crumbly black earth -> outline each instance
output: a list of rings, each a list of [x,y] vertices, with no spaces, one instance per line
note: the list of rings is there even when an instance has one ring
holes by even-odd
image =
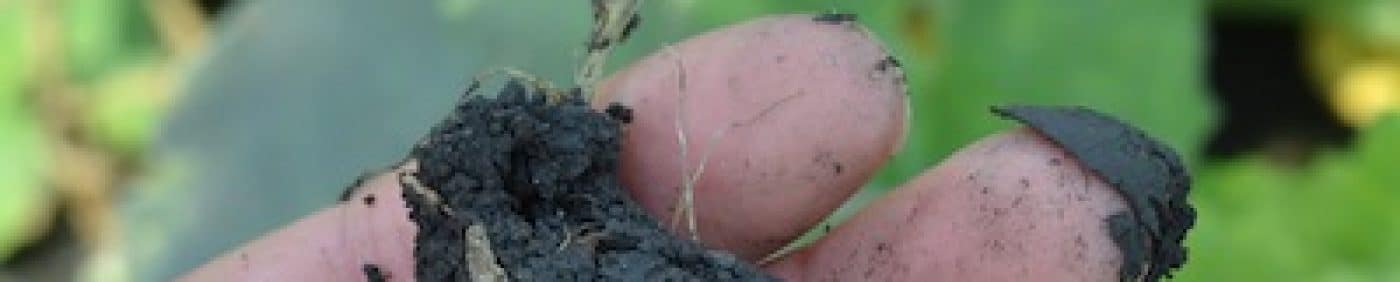
[[[1124,261],[1120,269],[1120,280],[1133,281],[1141,275],[1149,281],[1157,281],[1185,263],[1187,250],[1182,244],[1187,231],[1194,225],[1196,213],[1188,201],[1191,179],[1180,158],[1171,148],[1148,136],[1140,130],[1113,117],[1082,107],[1026,106],[993,107],[993,112],[1006,118],[1018,121],[1036,130],[1061,146],[1114,187],[1128,202],[1130,211],[1112,215],[1107,219],[1110,235],[1122,254]]]
[[[773,281],[772,277],[726,253],[706,249],[694,243],[671,236],[626,194],[616,178],[621,123],[591,109],[577,91],[561,95],[549,94],[522,81],[511,80],[495,99],[468,93],[447,118],[431,130],[409,155],[417,163],[418,171],[401,175],[412,221],[420,228],[415,239],[415,274],[419,281],[468,281],[485,277],[515,281]],[[469,234],[484,234],[487,240],[468,241]],[[478,226],[486,232],[467,232],[469,226]],[[489,250],[483,250],[481,242],[489,242]]]

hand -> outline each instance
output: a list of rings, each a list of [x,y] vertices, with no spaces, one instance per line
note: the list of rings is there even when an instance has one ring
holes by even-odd
[[[707,34],[663,50],[614,76],[600,86],[597,105],[619,102],[634,108],[636,120],[626,128],[620,178],[636,199],[659,219],[671,219],[686,182],[681,167],[693,177],[695,228],[672,226],[678,234],[695,235],[704,243],[755,262],[817,222],[863,184],[897,147],[905,131],[903,82],[899,67],[867,33],[854,25],[813,22],[810,16],[771,17]],[[767,264],[764,269],[786,280],[1011,281],[1115,281],[1121,259],[1108,234],[1104,219],[1124,209],[1124,202],[1097,176],[1087,171],[1056,145],[1029,129],[1013,129],[975,142],[868,207],[812,245]],[[409,221],[395,174],[389,173],[370,179],[348,201],[311,215],[218,258],[186,275],[185,280],[357,281],[364,278],[364,265],[373,265],[393,281],[408,281],[413,272],[412,247],[416,227]],[[688,138],[685,147],[678,146],[678,131]],[[702,162],[708,168],[702,173],[695,173]]]

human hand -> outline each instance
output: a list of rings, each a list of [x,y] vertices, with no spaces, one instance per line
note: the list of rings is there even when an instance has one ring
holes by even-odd
[[[664,223],[671,218],[683,181],[678,131],[687,132],[686,175],[699,175],[693,186],[698,236],[703,243],[754,261],[772,252],[820,220],[858,188],[893,154],[905,132],[905,96],[899,67],[867,33],[853,25],[812,22],[809,15],[768,18],[707,34],[663,50],[614,76],[600,86],[597,105],[617,102],[633,107],[636,120],[625,129],[620,178],[638,202]],[[816,243],[764,266],[767,271],[787,280],[1107,281],[1116,280],[1122,259],[1110,239],[1104,219],[1125,209],[1124,201],[1100,177],[1088,171],[1056,144],[1029,129],[1014,129],[978,141],[863,210]],[[413,272],[413,239],[417,228],[409,221],[396,174],[390,172],[368,180],[349,200],[311,215],[222,256],[190,273],[185,280],[355,281],[363,278],[368,264],[394,281],[410,280]],[[671,226],[678,234],[689,235],[689,227]],[[693,173],[703,162],[707,168],[702,174]]]

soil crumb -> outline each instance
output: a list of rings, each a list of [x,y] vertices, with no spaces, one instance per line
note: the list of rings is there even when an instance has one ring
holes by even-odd
[[[374,264],[365,264],[362,266],[362,270],[366,276],[366,280],[370,282],[383,282],[388,281],[388,276],[381,268]]]
[[[409,156],[418,168],[400,173],[411,218],[419,228],[414,251],[416,278],[421,281],[775,281],[755,267],[723,252],[708,250],[693,242],[673,237],[631,199],[616,179],[621,122],[606,114],[593,111],[577,91],[549,91],[522,80],[510,80],[495,99],[467,93],[444,121],[433,127],[428,135],[416,145]]]
[[[813,17],[813,21],[820,23],[827,24],[839,24],[856,21],[857,16],[853,13],[826,13],[822,14],[819,14]]]
[[[1006,118],[1018,121],[1036,130],[1061,146],[1114,187],[1130,205],[1127,212],[1111,215],[1107,220],[1110,234],[1125,260],[1120,269],[1120,281],[1137,281],[1140,276],[1149,281],[1157,281],[1185,263],[1186,247],[1182,245],[1186,234],[1193,226],[1196,218],[1195,211],[1188,201],[1191,179],[1180,158],[1171,148],[1146,135],[1143,131],[1110,116],[1082,107],[1024,106],[993,107],[993,112]]]
[[[374,194],[368,194],[362,198],[362,202],[367,206],[372,206],[376,203],[376,198]]]

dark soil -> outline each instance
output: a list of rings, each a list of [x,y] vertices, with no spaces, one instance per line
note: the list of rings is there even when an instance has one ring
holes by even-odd
[[[410,161],[416,161],[418,170],[401,172],[405,198],[411,210],[410,216],[420,229],[415,240],[416,278],[421,281],[767,281],[775,279],[727,253],[708,250],[690,241],[674,238],[629,198],[615,177],[618,159],[620,121],[590,109],[577,90],[567,94],[548,94],[521,81],[511,80],[495,99],[468,93],[446,119],[432,129],[410,154]],[[625,109],[615,107],[608,111],[625,119]]]
[[[1196,215],[1187,198],[1191,184],[1190,176],[1179,157],[1171,148],[1153,139],[1137,128],[1107,115],[1079,107],[1006,106],[992,108],[994,113],[1023,123],[1036,130],[1061,146],[1114,187],[1130,205],[1127,212],[1112,215],[1108,220],[1110,234],[1125,259],[1120,270],[1121,281],[1136,281],[1136,277],[1143,276],[1149,281],[1157,281],[1185,263],[1186,249],[1182,244],[1186,233],[1194,224]]]
[[[370,282],[383,282],[388,281],[388,275],[383,272],[381,268],[374,264],[365,264],[362,266],[362,270],[366,276],[366,280]]]

